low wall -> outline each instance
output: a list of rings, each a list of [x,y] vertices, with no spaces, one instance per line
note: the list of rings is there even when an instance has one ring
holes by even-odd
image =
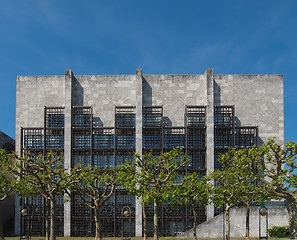
[[[223,212],[209,221],[201,224],[197,228],[197,236],[203,238],[223,238],[223,235],[226,228],[223,224]],[[230,212],[230,229],[231,237],[245,237],[245,220],[246,208],[232,208]],[[268,227],[277,226],[283,226],[288,225],[288,213],[286,207],[267,207],[268,211]],[[259,207],[252,207],[250,215],[250,237],[259,237]],[[261,228],[262,236],[266,235],[266,217],[261,217]],[[187,238],[193,238],[193,229],[186,231],[182,237]]]

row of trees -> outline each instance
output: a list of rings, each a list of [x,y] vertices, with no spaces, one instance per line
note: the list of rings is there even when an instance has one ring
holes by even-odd
[[[200,176],[196,173],[186,174],[181,181],[178,175],[188,162],[188,158],[184,154],[182,149],[175,149],[156,157],[150,153],[143,156],[135,155],[135,161],[127,163],[116,168],[103,170],[84,166],[76,166],[70,170],[63,167],[62,160],[54,154],[49,154],[45,158],[41,156],[37,157],[32,156],[20,157],[14,154],[8,154],[3,151],[0,152],[1,166],[5,171],[1,175],[0,195],[1,199],[12,193],[12,189],[22,197],[41,195],[46,199],[50,206],[46,227],[46,239],[55,240],[55,212],[57,195],[66,194],[71,198],[73,192],[79,194],[81,201],[94,210],[94,215],[96,226],[96,235],[94,239],[98,240],[102,238],[100,222],[100,209],[108,199],[112,196],[117,185],[120,185],[141,200],[143,205],[144,233],[146,239],[146,220],[145,205],[154,204],[154,239],[158,240],[158,207],[162,202],[169,201],[173,204],[187,204],[191,206],[194,214],[194,222],[193,229],[195,238],[197,239],[196,227],[197,223],[195,210],[197,205],[204,207],[211,201],[218,207],[225,206],[227,226],[226,237],[230,240],[230,230],[229,211],[231,207],[241,204],[246,205],[246,238],[249,239],[249,211],[252,204],[274,198],[286,198],[288,206],[291,239],[297,236],[297,218],[296,205],[297,197],[295,191],[297,184],[297,176],[294,170],[296,169],[297,143],[290,142],[283,146],[277,143],[275,139],[271,139],[259,149],[255,147],[248,149],[231,149],[225,154],[220,156],[219,160],[222,164],[222,169],[213,171],[207,176]]]

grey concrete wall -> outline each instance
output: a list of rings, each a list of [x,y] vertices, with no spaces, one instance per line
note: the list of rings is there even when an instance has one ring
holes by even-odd
[[[284,102],[283,95],[283,75],[214,75],[215,87],[215,105],[235,105],[235,115],[238,119],[238,123],[244,126],[259,126],[259,136],[263,142],[267,141],[269,137],[276,136],[280,141],[284,142],[284,110],[283,106]]]
[[[136,106],[136,79],[135,75],[115,75],[101,76],[95,75],[97,76],[75,76],[73,88],[73,105],[86,106],[93,106],[93,111],[94,117],[100,118],[95,126],[100,125],[106,127],[114,127],[114,106]]]
[[[207,103],[206,96],[206,92],[205,75],[143,75],[144,79],[143,104],[149,106],[153,105],[156,106],[163,106],[163,113],[164,117],[168,118],[172,126],[184,126],[184,114],[186,105],[201,105],[205,106]]]
[[[214,95],[214,90],[213,71],[212,69],[208,69],[205,73],[205,83],[207,87],[207,94],[206,115],[206,164],[207,174],[208,174],[213,171],[214,171]],[[206,208],[206,215],[208,221],[214,217],[214,206],[210,203]]]
[[[222,213],[211,220],[201,224],[197,228],[197,236],[201,238],[222,238],[226,227],[224,229],[223,222],[223,213]],[[245,208],[232,208],[230,212],[230,231],[231,237],[245,237]],[[268,207],[268,227],[277,226],[288,226],[288,213],[286,207]],[[250,237],[259,237],[259,208],[255,207],[256,208],[251,208],[250,221]],[[261,236],[265,236],[266,230],[266,218],[261,216]],[[182,237],[189,238],[193,237],[193,230],[186,231]]]
[[[44,106],[65,106],[65,91],[64,76],[21,76],[17,77],[16,96],[16,151],[20,152],[20,127],[43,127],[44,121]]]

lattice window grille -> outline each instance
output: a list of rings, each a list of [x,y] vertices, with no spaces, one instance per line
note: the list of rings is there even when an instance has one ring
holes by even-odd
[[[127,151],[119,151],[121,152],[117,152],[116,160],[116,164],[117,166],[125,164],[127,161],[131,162],[132,160],[132,163],[135,159],[133,152]]]
[[[128,149],[131,148],[135,148],[135,135],[118,135],[116,136],[117,142],[117,148],[124,148]]]
[[[39,149],[44,147],[44,138],[43,133],[42,135],[40,130],[40,134],[32,134],[32,135],[29,133],[24,136],[24,148],[31,149]]]
[[[161,148],[162,146],[162,136],[160,135],[143,135],[143,148]]]
[[[200,170],[205,169],[205,152],[189,152],[188,155],[189,161],[188,165],[188,169],[195,169]]]
[[[78,107],[72,109],[73,127],[91,127],[92,121],[92,109],[89,107]]]
[[[187,126],[194,127],[203,127],[205,126],[206,116],[206,109],[205,107],[189,106],[188,106],[186,110],[187,118]]]
[[[215,132],[215,137],[214,135],[215,141],[215,147],[220,148],[226,148],[233,147],[233,136],[232,132],[234,132],[230,129],[216,129]]]
[[[223,106],[217,106],[214,108],[215,112],[215,126],[222,126],[229,127],[233,126],[233,107]]]
[[[64,148],[64,135],[47,135],[46,138],[46,142],[47,140],[46,146],[47,148],[51,148],[55,149],[57,148],[59,149]]]
[[[129,206],[131,209],[131,213],[130,217],[135,216],[135,196],[131,195],[117,195],[116,198],[116,215],[118,216],[122,216],[121,213],[122,215],[121,211],[124,206]]]
[[[257,138],[256,132],[256,128],[236,128],[235,141],[235,147],[242,148],[249,148],[254,146],[255,144],[256,146],[256,136]]]
[[[91,146],[91,136],[89,135],[74,135],[73,138],[73,148],[90,148]]]
[[[94,148],[114,148],[114,135],[94,135],[93,138],[94,138],[93,145]]]
[[[106,154],[102,153],[102,155],[99,153],[95,154],[97,155],[93,155],[93,159],[94,167],[101,169],[106,169],[113,168],[114,166],[114,159],[115,159],[113,154]]]
[[[104,204],[101,208],[100,210],[100,214],[106,218],[106,217],[110,217],[114,216],[115,208],[114,210],[115,203],[114,205],[115,197],[113,196],[111,196]]]
[[[184,128],[167,128],[165,129],[164,130],[164,145],[163,143],[164,148],[172,149],[175,148],[184,148],[185,146],[185,137]]]
[[[72,162],[73,160],[73,166],[79,165],[84,166],[89,166],[93,165],[91,163],[91,156],[89,152],[88,151],[84,152],[86,151],[73,151]]]
[[[61,108],[48,108],[47,106],[46,111],[46,127],[51,128],[60,128],[64,127],[64,108],[60,107]]]

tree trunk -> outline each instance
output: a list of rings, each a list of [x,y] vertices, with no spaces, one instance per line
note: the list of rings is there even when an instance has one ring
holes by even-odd
[[[55,214],[56,206],[56,201],[55,197],[54,197],[50,199],[50,214],[51,218],[50,221],[51,219],[50,225],[51,223],[50,228],[50,240],[56,240],[56,232],[55,234],[56,226],[56,212]]]
[[[101,224],[100,219],[100,206],[96,206],[95,209],[95,225],[96,229],[95,236],[95,240],[101,240],[102,238]]]
[[[158,240],[158,205],[156,201],[154,201],[154,240]]]
[[[49,216],[49,200],[45,199],[45,236],[46,240],[49,240],[50,235],[50,231]]]
[[[198,239],[197,236],[196,230],[197,226],[197,217],[196,206],[196,202],[194,202],[193,205],[193,218],[194,216],[193,223],[193,238],[196,240]]]
[[[226,240],[230,240],[230,213],[229,215],[230,206],[226,206]]]
[[[290,237],[291,239],[295,239],[297,236],[297,201],[296,197],[293,195],[290,196],[286,198],[287,202],[287,208],[289,216],[289,229]]]
[[[250,205],[248,204],[246,204],[246,240],[247,240],[251,239],[249,237],[249,226],[250,212]]]
[[[145,207],[145,206],[144,202],[142,205],[143,213],[143,228],[144,236],[144,240],[147,240],[147,219]]]
[[[6,238],[4,238],[3,227],[2,215],[1,208],[1,201],[0,204],[0,239],[2,240]]]

